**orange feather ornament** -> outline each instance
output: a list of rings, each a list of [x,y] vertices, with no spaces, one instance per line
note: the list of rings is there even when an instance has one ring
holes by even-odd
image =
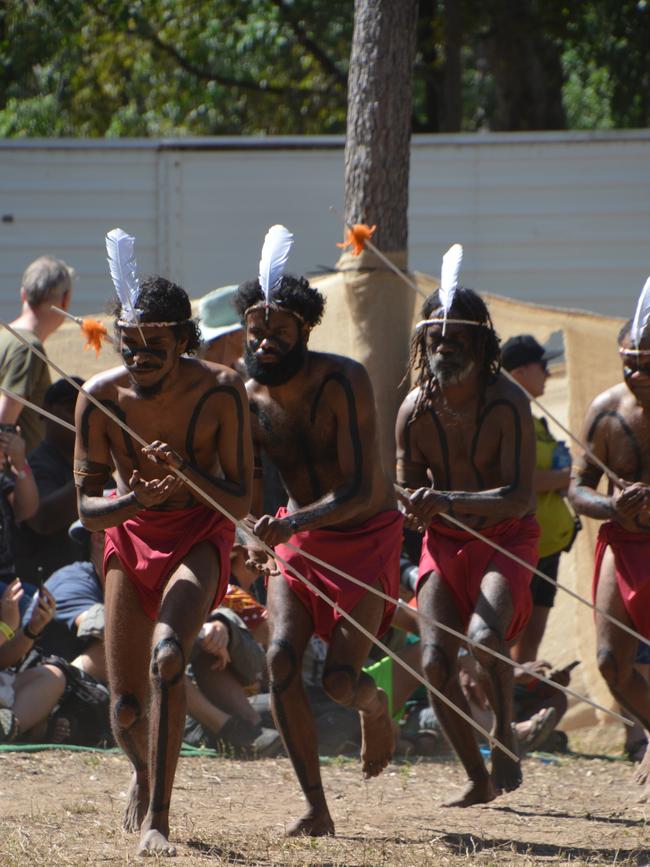
[[[108,333],[106,328],[101,322],[89,317],[85,317],[80,324],[82,331],[86,339],[85,349],[93,348],[98,356],[103,344],[103,341],[108,338]]]
[[[356,224],[347,229],[344,243],[337,243],[337,247],[344,248],[351,247],[351,251],[353,255],[358,256],[365,248],[366,242],[370,240],[376,229],[376,225],[371,227],[366,224]]]

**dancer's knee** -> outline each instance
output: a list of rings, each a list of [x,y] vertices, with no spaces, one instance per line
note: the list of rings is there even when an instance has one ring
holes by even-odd
[[[284,691],[298,675],[298,665],[296,653],[291,643],[286,639],[274,639],[269,644],[266,657],[272,691],[276,693]]]
[[[475,642],[477,642],[490,650],[485,650],[475,646],[470,647],[472,655],[476,660],[484,669],[488,670],[495,667],[505,667],[507,664],[497,659],[490,651],[503,652],[502,639],[499,633],[493,628],[484,623],[469,629],[468,638]]]
[[[425,676],[429,684],[439,690],[444,690],[449,684],[456,672],[456,667],[454,662],[450,658],[446,650],[441,645],[430,643],[425,643],[422,648],[422,665]]]
[[[151,671],[152,678],[158,683],[169,686],[178,683],[184,675],[185,663],[184,653],[179,641],[175,636],[167,636],[159,641],[154,648],[152,656]]]
[[[337,703],[346,706],[350,706],[354,704],[359,678],[357,673],[351,666],[341,665],[328,667],[323,674],[323,687],[328,696]]]
[[[615,688],[619,686],[620,672],[615,655],[609,647],[599,647],[597,653],[597,662],[600,673],[610,688]]]
[[[134,695],[130,694],[121,694],[116,697],[113,706],[113,716],[116,726],[123,731],[127,731],[133,727],[141,718],[142,713],[140,703]]]

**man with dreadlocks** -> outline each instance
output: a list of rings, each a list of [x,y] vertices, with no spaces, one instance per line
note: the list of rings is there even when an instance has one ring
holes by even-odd
[[[230,553],[235,526],[169,471],[178,468],[210,497],[239,519],[249,512],[252,481],[252,453],[246,396],[241,378],[231,369],[190,358],[199,345],[199,335],[186,291],[160,276],[140,282],[134,319],[120,307],[115,325],[115,343],[124,365],[94,376],[85,389],[151,445],[143,449],[81,391],[77,404],[75,465],[80,519],[89,531],[107,530],[104,560],[106,620],[105,638],[114,734],[135,768],[124,823],[126,830],[140,830],[140,853],[175,854],[168,840],[171,791],[185,722],[184,667],[207,613],[218,604],[227,589]],[[117,496],[108,499],[101,494],[114,466],[117,473]]]
[[[268,602],[271,633],[268,655],[274,716],[308,804],[308,811],[288,829],[288,835],[333,835],[334,825],[325,799],[320,772],[315,726],[302,681],[302,658],[309,639],[315,633],[329,643],[322,684],[331,698],[360,712],[363,773],[366,778],[380,774],[393,754],[393,737],[386,695],[362,669],[372,642],[286,568],[290,564],[374,636],[388,627],[394,607],[361,587],[302,556],[295,548],[316,556],[393,597],[397,596],[403,519],[398,511],[392,484],[382,468],[378,449],[374,399],[366,368],[351,359],[307,350],[310,331],[321,319],[325,299],[306,279],[283,275],[267,304],[258,279],[240,285],[235,301],[245,332],[245,362],[250,379],[247,383],[256,453],[264,451],[277,467],[290,497],[287,507],[257,520],[253,532],[277,552],[279,571],[269,577]],[[254,505],[261,507],[261,461],[257,460]]]
[[[534,517],[535,501],[532,485],[535,460],[535,435],[529,405],[522,391],[500,374],[499,343],[484,301],[472,290],[458,287],[449,310],[444,308],[436,291],[425,302],[412,345],[411,363],[417,374],[416,387],[403,402],[397,418],[397,481],[409,491],[401,497],[411,524],[424,532],[417,593],[421,622],[423,669],[428,681],[467,713],[470,712],[459,683],[457,662],[460,640],[430,623],[434,619],[507,656],[508,642],[520,632],[531,613],[530,571],[444,518],[447,514],[534,566],[537,560],[538,526]],[[494,746],[491,756],[491,775],[486,769],[472,728],[440,700],[432,698],[435,710],[470,779],[463,793],[446,805],[464,807],[493,800],[497,794],[517,788],[522,780],[520,766]],[[483,684],[494,712],[493,736],[516,753],[512,726],[513,669],[486,652],[475,648],[472,652],[480,664]]]

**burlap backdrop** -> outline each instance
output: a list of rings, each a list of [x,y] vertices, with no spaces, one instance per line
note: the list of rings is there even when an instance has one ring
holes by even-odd
[[[405,390],[399,386],[405,371],[411,327],[418,319],[422,299],[367,251],[360,257],[343,254],[338,264],[340,272],[311,280],[328,298],[324,322],[314,331],[310,345],[315,349],[348,355],[366,364],[375,390],[383,455],[387,467],[394,468],[393,432],[396,412]],[[531,333],[544,343],[553,332],[561,331],[564,338],[566,369],[550,381],[545,400],[549,409],[574,432],[580,434],[585,410],[595,395],[620,380],[620,365],[616,349],[616,336],[622,320],[512,301],[498,296],[485,295],[497,330],[503,340],[517,333]],[[596,668],[593,620],[591,610],[559,590],[542,651],[551,661],[563,664],[578,658],[583,664],[574,671],[573,685],[607,706],[611,698]],[[67,322],[47,343],[49,355],[68,372],[87,377],[120,361],[108,345],[97,360],[93,351],[82,351],[82,340],[77,326]],[[571,552],[563,557],[559,581],[590,600],[596,522],[584,520],[584,528]],[[596,723],[596,714],[584,705],[578,705],[568,712],[566,727]],[[426,294],[437,287],[438,280],[418,273],[414,278]],[[404,267],[405,255],[391,256],[397,266]],[[556,437],[567,438],[555,428]]]

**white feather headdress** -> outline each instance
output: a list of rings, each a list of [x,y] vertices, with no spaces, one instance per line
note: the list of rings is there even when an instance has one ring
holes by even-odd
[[[455,243],[444,255],[442,261],[439,295],[440,302],[443,308],[443,326],[442,333],[445,334],[447,319],[453,303],[455,294],[458,284],[459,274],[462,262],[463,254],[463,248],[461,244]]]
[[[110,272],[117,295],[122,307],[120,318],[134,326],[138,324],[139,316],[137,309],[137,303],[139,292],[139,285],[134,250],[135,238],[127,234],[119,227],[108,232],[106,236],[106,247]]]
[[[643,339],[649,335],[650,321],[650,276],[646,281],[638,301],[630,333],[631,340],[635,348],[638,349]]]
[[[264,239],[259,266],[259,281],[267,307],[272,301],[272,293],[282,278],[284,271],[292,246],[294,238],[293,234],[280,224],[271,226]]]

